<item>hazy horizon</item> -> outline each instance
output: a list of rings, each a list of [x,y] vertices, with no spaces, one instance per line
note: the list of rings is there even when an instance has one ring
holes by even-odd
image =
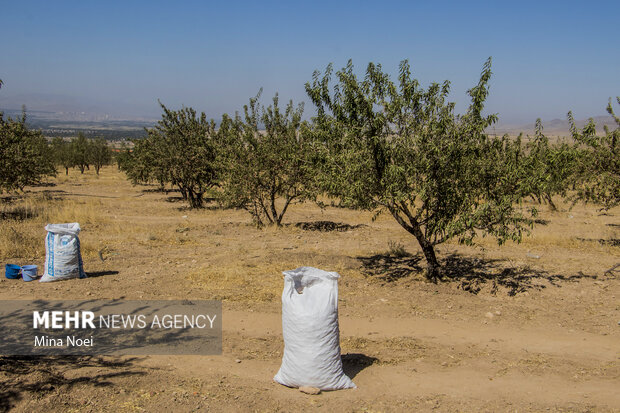
[[[538,116],[544,120],[565,119],[569,109],[580,119],[604,115],[608,99],[620,94],[617,69],[620,65],[620,55],[617,51],[618,28],[615,19],[620,10],[618,2],[599,2],[595,5],[576,2],[524,2],[508,5],[478,2],[430,4],[350,2],[315,2],[308,4],[238,2],[233,6],[190,1],[177,6],[164,2],[145,2],[88,4],[79,2],[46,3],[36,2],[3,4],[0,19],[0,34],[4,40],[0,61],[0,78],[5,82],[0,92],[0,107],[13,109],[25,104],[28,109],[108,114],[115,118],[157,118],[161,115],[158,99],[170,107],[191,106],[216,119],[224,113],[239,111],[262,86],[264,104],[278,91],[282,101],[306,102],[306,113],[313,111],[303,88],[315,69],[323,71],[330,61],[337,71],[351,58],[361,78],[368,62],[381,63],[394,80],[400,60],[409,59],[413,74],[425,87],[432,82],[452,81],[451,101],[457,101],[457,111],[463,111],[469,101],[465,91],[476,84],[483,64],[487,57],[493,56],[493,74],[487,111],[499,114],[500,124],[531,124]]]

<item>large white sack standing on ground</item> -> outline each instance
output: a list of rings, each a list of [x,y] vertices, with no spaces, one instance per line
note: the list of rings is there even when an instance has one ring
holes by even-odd
[[[69,223],[67,224],[49,224],[44,228],[48,231],[45,243],[46,249],[45,271],[39,282],[45,282],[62,280],[74,278],[86,278],[83,268],[83,264],[81,256],[80,242],[78,236],[80,229],[79,223]]]
[[[291,387],[311,386],[326,390],[333,390],[357,387],[343,372],[339,341],[338,302],[338,283],[339,274],[310,267],[301,267],[294,270],[282,272],[285,276],[282,297],[282,325],[285,348],[281,366],[274,379],[278,383]]]

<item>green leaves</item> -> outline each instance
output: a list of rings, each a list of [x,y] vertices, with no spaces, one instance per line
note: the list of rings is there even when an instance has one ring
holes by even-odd
[[[34,131],[27,128],[25,111],[20,119],[5,118],[0,111],[0,193],[5,191],[22,190],[25,186],[39,184],[44,177],[56,174],[52,158],[49,154],[47,142],[40,131]]]
[[[612,131],[606,128],[604,135],[597,135],[595,125],[592,119],[579,131],[576,126],[571,111],[568,114],[572,135],[577,144],[574,149],[576,163],[571,175],[577,192],[572,198],[574,201],[581,200],[598,204],[607,209],[620,205],[620,119],[615,115],[611,99],[609,99],[607,110],[618,126]],[[620,106],[620,97],[616,97],[616,101]]]
[[[291,100],[282,112],[277,93],[268,107],[259,106],[260,91],[244,108],[244,119],[237,115],[234,119],[224,115],[218,134],[223,171],[221,189],[219,196],[222,203],[227,206],[245,209],[250,213],[257,225],[274,224],[280,226],[285,213],[292,202],[314,199],[316,192],[313,182],[318,153],[307,138],[308,125],[301,121],[303,105],[294,106]]]
[[[71,150],[73,158],[73,164],[79,168],[81,173],[84,173],[84,170],[90,165],[89,142],[81,131],[76,138],[72,139],[71,144]]]
[[[95,139],[90,142],[89,147],[89,156],[90,160],[95,168],[97,174],[99,174],[100,169],[102,166],[110,164],[112,157],[111,151],[104,139],[100,137]]]
[[[218,150],[215,140],[215,121],[207,121],[205,113],[198,115],[193,108],[183,108],[177,111],[169,109],[160,102],[163,111],[162,118],[154,128],[147,130],[148,136],[143,139],[134,141],[135,146],[132,153],[126,153],[120,166],[134,183],[158,182],[162,188],[167,184],[178,187],[184,199],[188,201],[193,209],[202,206],[205,192],[217,184],[219,169],[216,159]]]
[[[450,82],[433,83],[426,90],[413,78],[407,61],[401,62],[397,84],[393,83],[379,65],[369,64],[364,79],[358,81],[351,63],[336,73],[337,84],[330,86],[332,68],[330,64],[322,78],[316,71],[311,83],[306,84],[307,95],[318,108],[312,131],[314,139],[325,149],[326,168],[321,180],[322,188],[332,196],[340,198],[343,204],[364,209],[387,209],[402,227],[414,235],[422,247],[428,262],[430,277],[437,277],[433,246],[454,237],[467,244],[481,232],[493,235],[501,242],[510,239],[519,240],[528,225],[517,208],[521,195],[519,189],[522,176],[517,165],[520,147],[507,139],[487,136],[483,130],[497,120],[497,115],[483,116],[484,103],[488,95],[491,66],[490,58],[485,64],[478,84],[468,92],[472,100],[465,116],[454,115],[454,103],[447,101]]]

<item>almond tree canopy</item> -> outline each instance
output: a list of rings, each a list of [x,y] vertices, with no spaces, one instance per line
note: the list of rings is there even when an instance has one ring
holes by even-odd
[[[389,212],[402,227],[415,237],[421,247],[427,262],[427,278],[435,280],[441,277],[440,266],[435,253],[435,246],[453,238],[468,244],[478,235],[492,235],[501,243],[507,240],[520,241],[523,231],[528,229],[532,221],[519,205],[524,192],[520,186],[523,177],[520,166],[520,143],[505,137],[488,136],[484,130],[496,121],[497,115],[483,115],[484,102],[488,94],[488,83],[491,76],[491,59],[485,63],[478,84],[467,92],[472,99],[467,112],[461,116],[454,114],[454,104],[447,101],[450,85],[448,81],[441,84],[433,83],[426,90],[413,78],[407,60],[401,63],[397,82],[393,82],[379,65],[369,63],[364,79],[357,79],[351,62],[337,73],[332,83],[333,70],[330,64],[324,74],[314,72],[312,83],[306,83],[306,91],[317,109],[313,130],[318,149],[323,153],[323,187],[330,195],[340,198],[344,204],[352,207]]]

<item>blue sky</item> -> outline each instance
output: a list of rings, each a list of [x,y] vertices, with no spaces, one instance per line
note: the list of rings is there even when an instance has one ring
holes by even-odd
[[[276,2],[138,1],[0,1],[0,78],[5,82],[0,97],[19,106],[28,95],[42,95],[52,99],[74,98],[79,104],[100,103],[101,107],[125,111],[128,116],[159,114],[157,98],[170,107],[191,106],[216,118],[239,109],[263,86],[265,102],[278,90],[282,99],[307,100],[303,87],[316,69],[323,70],[330,61],[339,69],[351,58],[361,74],[369,61],[381,63],[386,71],[395,74],[400,60],[409,59],[415,76],[424,84],[449,79],[452,83],[452,99],[462,111],[467,104],[466,90],[476,84],[484,59],[493,56],[493,75],[487,109],[498,114],[502,123],[532,123],[537,116],[547,120],[564,117],[569,109],[579,118],[604,115],[608,97],[620,95],[620,29],[617,20],[620,15],[620,1],[583,2],[547,2],[353,1]]]

